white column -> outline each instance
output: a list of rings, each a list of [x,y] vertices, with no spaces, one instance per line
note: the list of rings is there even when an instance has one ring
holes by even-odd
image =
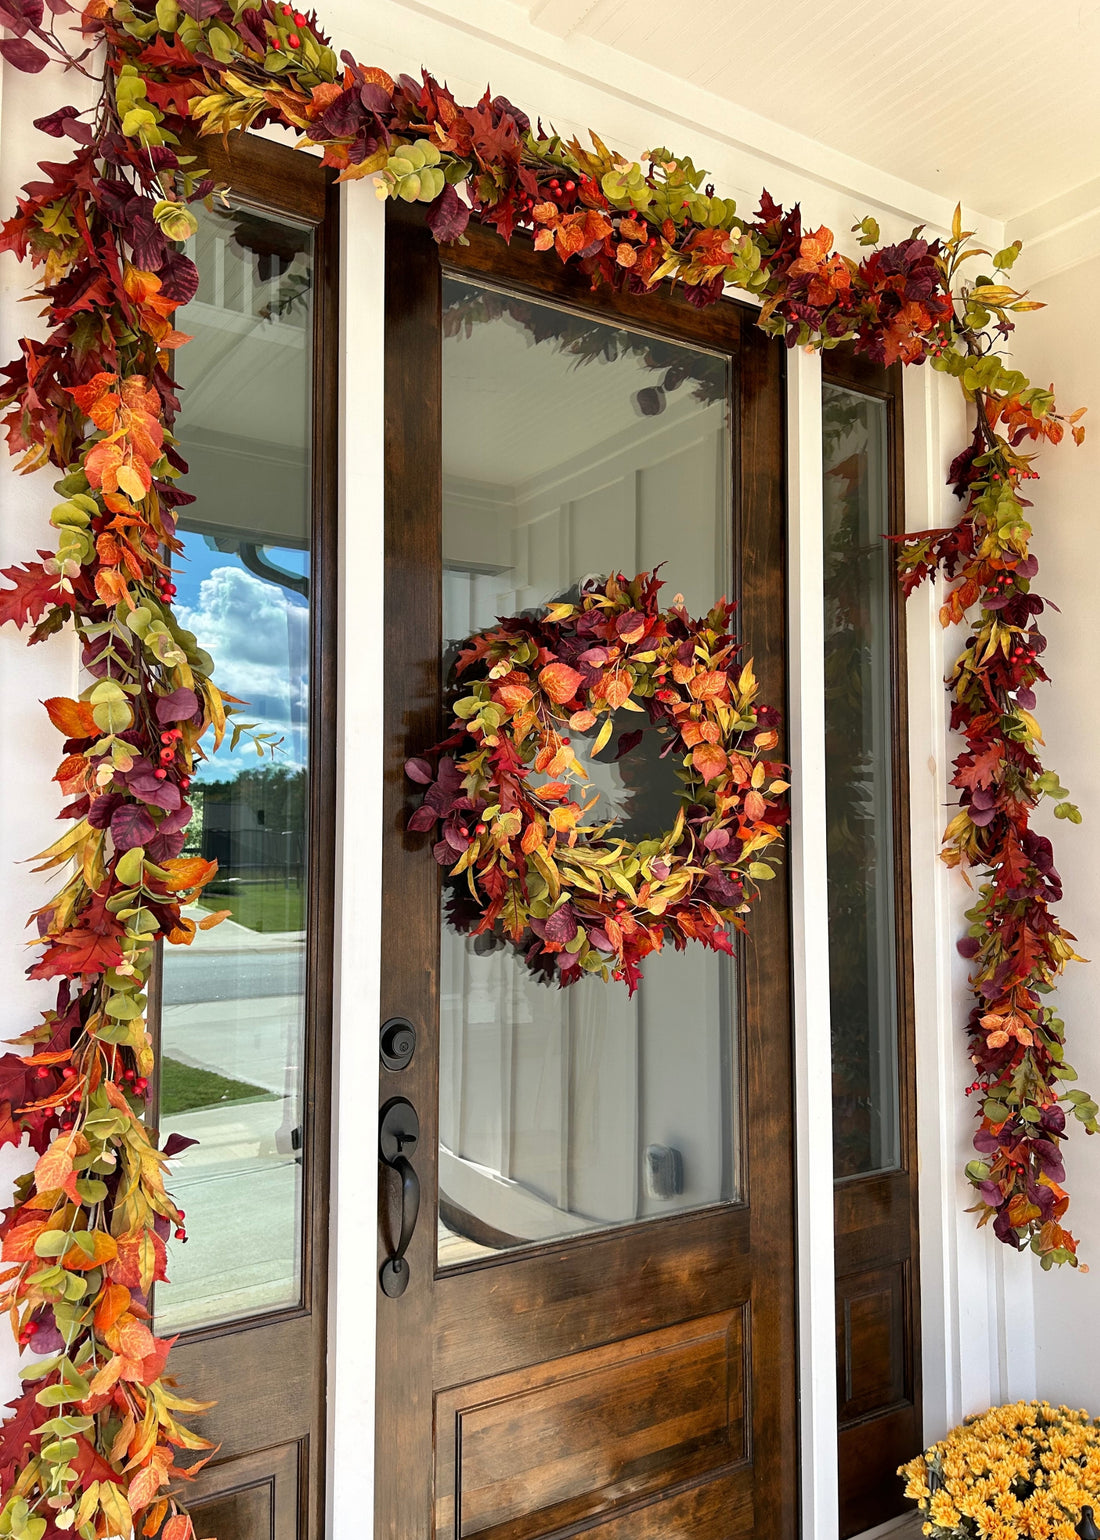
[[[824,684],[823,505],[820,356],[795,350],[788,354],[789,661],[790,667],[789,735],[792,783],[790,842],[795,1053],[795,1092],[802,1521],[802,1540],[834,1540],[838,1533],[837,1432],[830,1011],[826,839]]]
[[[383,730],[382,654],[383,644],[384,502],[383,350],[384,336],[384,207],[362,185],[353,183],[343,197],[340,266],[340,354],[339,661],[335,1001],[332,1083],[333,1107],[328,1391],[328,1534],[332,1540],[369,1540],[373,1527],[377,1160],[374,1110],[379,1072]]]

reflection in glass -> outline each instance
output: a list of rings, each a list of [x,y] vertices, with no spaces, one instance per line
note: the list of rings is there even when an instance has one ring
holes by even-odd
[[[164,948],[159,1127],[199,1141],[176,1166],[172,1186],[192,1239],[170,1243],[170,1283],[157,1288],[156,1320],[164,1333],[295,1304],[301,1292],[301,1150],[307,847],[312,235],[289,222],[233,208],[203,213],[192,253],[200,270],[200,289],[178,324],[194,338],[178,355],[178,381],[184,388],[180,447],[191,468],[184,484],[197,500],[179,510],[182,554],[174,569],[179,617],[216,659],[220,689],[248,703],[242,718],[279,741],[274,754],[259,758],[247,734],[234,750],[227,741],[197,773],[192,787],[195,809],[186,850],[219,861],[218,874],[188,914],[197,921],[219,908],[232,910],[230,920],[196,935],[192,946]]]
[[[704,614],[731,584],[729,368],[727,359],[448,276],[444,285],[443,501],[444,639],[447,648],[496,619],[563,595],[587,575],[639,571],[664,562],[665,601],[681,592],[691,613]],[[441,938],[439,1260],[445,1265],[503,1249],[731,1200],[736,1197],[735,971],[730,961],[698,948],[647,957],[642,986],[632,1002],[622,985],[588,977],[564,991],[536,982],[512,948],[458,934],[444,923]],[[592,779],[605,807],[634,839],[665,829],[674,815],[679,784],[653,733],[618,764],[592,763]]]
[[[889,519],[886,403],[827,383],[823,393],[824,479],[826,780],[831,1012],[832,1025],[834,1168],[838,1178],[892,1168],[898,1164],[897,996],[894,921],[891,609],[894,583],[888,543]]]

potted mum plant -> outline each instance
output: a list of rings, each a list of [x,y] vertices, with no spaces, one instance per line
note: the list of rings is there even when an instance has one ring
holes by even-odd
[[[965,1422],[899,1470],[907,1479],[906,1496],[915,1499],[925,1519],[923,1534],[934,1540],[1057,1540],[1100,1540],[1093,1509],[1100,1508],[1100,1423],[1081,1411],[1042,1402],[1021,1402],[992,1409]]]

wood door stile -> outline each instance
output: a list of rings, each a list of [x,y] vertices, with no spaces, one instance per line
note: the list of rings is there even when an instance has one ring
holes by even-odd
[[[898,1169],[844,1178],[835,1184],[834,1209],[841,1536],[852,1536],[905,1510],[897,1467],[919,1451],[922,1441],[918,1243],[915,1050],[913,1003],[904,626],[900,591],[895,584],[889,605],[892,670],[892,820],[897,997],[900,1160]],[[887,410],[889,527],[895,534],[904,530],[904,475],[901,366],[886,369],[844,347],[824,355],[824,381],[883,400]]]
[[[403,762],[439,738],[441,726],[441,266],[659,335],[686,338],[735,358],[733,520],[741,636],[769,704],[786,709],[783,351],[754,329],[752,311],[725,302],[700,312],[677,298],[592,295],[585,279],[517,241],[509,248],[487,231],[471,230],[469,247],[438,251],[417,210],[389,207],[386,284],[386,628],[382,1014],[414,1021],[418,1047],[407,1069],[381,1073],[380,1105],[395,1095],[410,1099],[420,1118],[420,1139],[412,1160],[424,1196],[409,1251],[410,1283],[399,1299],[378,1295],[376,1534],[383,1540],[549,1540],[584,1534],[596,1540],[790,1540],[797,1528],[791,1036],[787,880],[782,872],[755,907],[750,940],[739,946],[741,1195],[738,1201],[440,1268],[436,1259],[440,877],[428,835],[405,832],[410,803]],[[398,1180],[385,1170],[380,1181],[380,1266],[400,1223]]]
[[[334,907],[336,654],[336,467],[338,380],[338,206],[330,175],[313,159],[280,145],[235,132],[226,142],[204,139],[194,151],[218,179],[229,184],[239,202],[301,220],[315,230],[312,400],[314,412],[311,464],[311,604],[314,609],[310,662],[309,917],[306,968],[301,1298],[295,1307],[185,1332],[172,1351],[172,1370],[188,1395],[216,1400],[198,1429],[220,1449],[185,1495],[194,1503],[198,1533],[216,1532],[220,1540],[323,1540],[325,1506],[325,1388],[333,919]]]

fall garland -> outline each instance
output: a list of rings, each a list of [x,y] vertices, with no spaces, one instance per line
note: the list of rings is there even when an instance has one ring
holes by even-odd
[[[525,955],[534,972],[571,985],[589,972],[638,986],[641,960],[669,940],[678,948],[697,940],[713,950],[730,952],[729,926],[741,928],[759,883],[775,875],[766,855],[787,819],[781,766],[763,757],[778,744],[776,712],[756,703],[757,681],[729,629],[734,606],[722,600],[702,622],[689,619],[682,605],[660,612],[657,574],[641,573],[629,583],[621,575],[583,586],[578,604],[557,603],[541,618],[515,617],[468,640],[459,654],[454,675],[478,674],[453,704],[452,732],[433,753],[436,764],[418,757],[405,765],[409,778],[429,788],[407,825],[414,831],[441,827],[433,853],[454,879],[465,875],[471,904],[453,894],[450,917],[459,929],[482,935],[498,927]],[[643,713],[681,765],[684,789],[673,827],[657,838],[633,842],[581,821],[599,799],[596,792],[583,805],[570,797],[570,784],[589,780],[569,737],[599,727],[589,753],[593,759],[608,745],[617,709]],[[641,729],[619,735],[615,759],[632,752],[644,735]],[[530,772],[551,777],[536,785]]]
[[[667,279],[704,306],[733,286],[761,299],[760,325],[792,346],[830,347],[847,340],[879,362],[929,363],[954,377],[977,413],[975,438],[952,472],[965,507],[957,526],[903,540],[900,557],[908,589],[942,568],[952,580],[944,622],[975,619],[951,681],[954,723],[967,741],[954,769],[961,809],[946,834],[946,856],[982,873],[968,949],[977,1004],[967,1027],[981,1109],[980,1160],[969,1167],[981,1214],[1010,1245],[1030,1244],[1045,1265],[1076,1260],[1060,1181],[1065,1102],[1092,1132],[1098,1106],[1066,1085],[1061,1023],[1043,1000],[1073,948],[1048,906],[1060,896],[1049,844],[1029,827],[1033,808],[1049,796],[1062,817],[1078,816],[1038,757],[1032,686],[1045,677],[1023,484],[1035,475],[1022,446],[1063,436],[1053,397],[1004,365],[996,350],[1030,302],[993,274],[1011,268],[1019,246],[1006,248],[974,283],[961,279],[960,264],[977,255],[957,218],[949,239],[880,246],[873,219],[857,227],[868,254],[857,263],[765,194],[756,218],[743,218],[689,160],[655,148],[645,165],[544,132],[501,96],[463,108],[432,76],[393,78],[332,51],[313,17],[267,0],[90,0],[78,17],[88,46],[77,54],[57,28],[77,14],[67,1],[0,0],[3,58],[31,73],[57,61],[102,85],[91,114],[63,105],[36,124],[76,148],[27,185],[0,244],[42,270],[37,289],[47,326],[0,375],[0,408],[20,470],[57,470],[56,548],[7,571],[0,617],[31,628],[32,643],[72,623],[90,680],[80,699],[48,704],[64,742],[59,772],[67,831],[42,857],[61,885],[35,918],[40,941],[31,976],[58,980],[57,1001],[0,1061],[0,1141],[29,1140],[41,1159],[21,1181],[3,1223],[3,1299],[22,1345],[36,1351],[0,1436],[0,1532],[24,1540],[140,1533],[189,1540],[194,1527],[171,1493],[176,1450],[204,1447],[177,1419],[191,1410],[163,1377],[168,1344],[149,1330],[148,1291],[165,1274],[164,1236],[184,1220],[162,1183],[172,1145],[156,1150],[142,1114],[152,1062],[144,993],[157,939],[186,943],[193,929],[180,912],[213,871],[183,857],[190,777],[208,731],[225,733],[227,709],[211,677],[212,661],[173,616],[171,570],[183,464],[171,432],[179,406],[167,365],[182,337],[172,315],[197,292],[197,270],[177,246],[197,224],[187,204],[212,195],[212,180],[178,149],[186,128],[217,134],[273,122],[298,128],[345,180],[373,176],[382,195],[423,203],[437,240],[458,240],[471,217],[580,267],[593,282],[643,293]]]

